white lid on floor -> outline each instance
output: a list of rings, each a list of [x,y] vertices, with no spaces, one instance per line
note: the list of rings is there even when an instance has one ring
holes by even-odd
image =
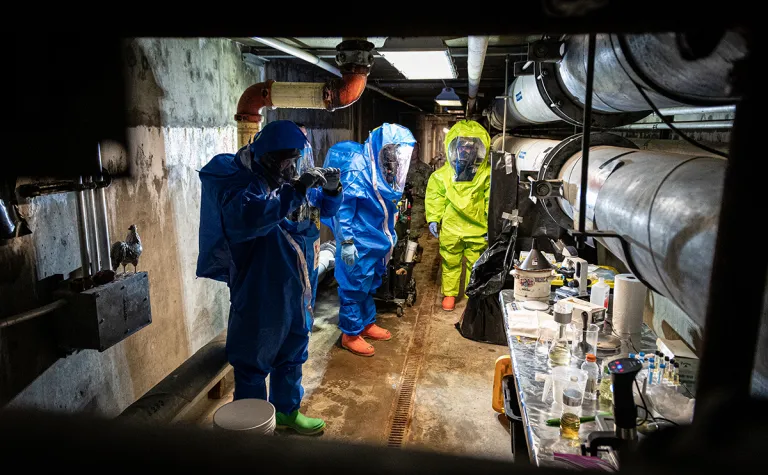
[[[214,424],[217,428],[236,431],[252,431],[261,433],[274,429],[275,421],[275,409],[273,405],[265,400],[257,399],[240,399],[224,405],[215,412],[213,419]]]

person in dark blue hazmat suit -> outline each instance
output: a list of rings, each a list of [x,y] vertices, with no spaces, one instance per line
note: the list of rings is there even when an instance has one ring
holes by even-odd
[[[397,203],[401,198],[412,154],[416,141],[411,132],[403,126],[386,123],[371,132],[366,142],[362,145],[354,142],[341,142],[330,148],[326,157],[325,166],[341,169],[341,178],[344,188],[344,198],[336,218],[325,222],[333,229],[337,244],[337,251],[335,273],[340,301],[339,326],[342,332],[342,346],[355,354],[362,356],[374,356],[375,350],[364,338],[375,340],[390,340],[390,332],[376,325],[376,310],[373,296],[380,285],[397,238],[394,227]]]
[[[231,301],[226,350],[235,374],[235,399],[252,398],[267,399],[265,377],[270,374],[269,401],[275,406],[277,426],[293,429],[302,434],[321,432],[325,426],[324,420],[304,416],[299,410],[303,392],[301,384],[302,364],[306,361],[309,335],[312,325],[313,292],[310,281],[315,257],[313,238],[307,231],[312,223],[305,223],[298,212],[312,198],[321,216],[334,216],[342,198],[338,177],[340,171],[305,167],[302,174],[297,173],[297,165],[307,144],[306,136],[292,121],[277,121],[267,124],[251,143],[234,154],[216,155],[200,172],[202,191],[197,275],[225,282],[229,285]]]

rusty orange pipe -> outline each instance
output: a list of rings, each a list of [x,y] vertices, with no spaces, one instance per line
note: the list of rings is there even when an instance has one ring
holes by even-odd
[[[348,107],[360,98],[367,85],[368,68],[362,67],[357,67],[352,71],[342,73],[342,78],[336,78],[332,79],[325,84],[328,91],[330,100],[326,108],[331,111]]]

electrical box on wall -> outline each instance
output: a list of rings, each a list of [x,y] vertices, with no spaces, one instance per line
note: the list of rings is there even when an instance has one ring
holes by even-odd
[[[118,274],[114,281],[77,293],[69,293],[66,297],[69,305],[58,314],[58,330],[60,346],[67,349],[92,349],[103,351],[151,323],[151,311],[148,274],[144,272],[137,273]]]

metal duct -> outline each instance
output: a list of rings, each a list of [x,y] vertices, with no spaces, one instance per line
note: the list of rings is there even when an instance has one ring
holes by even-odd
[[[468,36],[468,55],[467,59],[468,81],[468,91],[467,114],[470,114],[474,108],[482,73],[489,40],[487,36]]]
[[[711,270],[726,161],[709,156],[683,155],[638,149],[626,139],[613,134],[595,133],[591,137],[586,218],[586,229],[615,232],[625,239],[626,249],[619,238],[597,238],[601,243],[657,291],[674,302],[701,326],[704,322]],[[507,138],[508,148],[518,150],[519,170],[539,169],[538,179],[562,179],[564,197],[540,200],[547,212],[563,227],[572,228],[574,220],[578,218],[579,189],[581,181],[581,135],[575,135],[563,141]]]
[[[613,127],[634,122],[646,115],[651,108],[639,93],[635,84],[641,85],[657,107],[666,108],[687,105],[722,105],[736,103],[736,98],[730,95],[730,73],[734,62],[743,57],[745,49],[742,37],[735,33],[727,33],[712,54],[704,58],[694,60],[684,59],[679,52],[674,32],[630,35],[602,34],[596,36],[596,47],[593,102],[593,125],[600,127]],[[511,128],[525,124],[537,124],[559,120],[580,126],[586,89],[587,36],[575,36],[568,39],[565,57],[558,63],[534,63],[534,75],[519,76],[509,88],[507,103],[507,127]],[[492,127],[499,129],[503,126],[504,104],[501,99],[494,103],[489,117]]]

